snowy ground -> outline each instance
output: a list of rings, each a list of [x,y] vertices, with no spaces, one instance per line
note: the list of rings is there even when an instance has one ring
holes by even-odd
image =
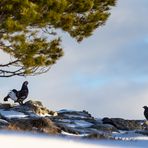
[[[23,113],[16,111],[11,111],[13,110],[9,111],[6,110],[0,109],[0,114],[6,117],[7,118],[23,118],[28,116]]]
[[[0,144],[1,146],[5,146],[6,148],[10,147],[19,148],[26,148],[28,145],[28,147],[37,148],[45,147],[45,148],[49,147],[54,148],[61,148],[59,147],[68,148],[128,148],[126,147],[133,148],[147,148],[148,146],[148,139],[147,139],[144,137],[138,137],[137,140],[79,140],[76,138],[69,138],[63,137],[65,138],[57,137],[53,137],[42,135],[31,134],[25,133],[20,133],[5,131],[0,131]]]

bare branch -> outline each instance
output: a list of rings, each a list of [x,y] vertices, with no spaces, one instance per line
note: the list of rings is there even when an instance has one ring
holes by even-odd
[[[0,64],[0,67],[3,67],[12,66],[12,65],[17,63],[18,61],[19,63],[19,60],[15,60],[15,61],[10,62],[6,64]]]
[[[37,67],[33,67],[28,70],[32,72],[28,74],[26,72],[25,74],[25,69],[23,67],[19,69],[14,71],[2,70],[0,70],[0,77],[6,77],[19,76],[23,76],[24,77],[28,75],[31,76],[33,76],[45,73],[48,71],[50,71],[48,70],[52,67],[41,67],[43,68]]]
[[[20,76],[24,76],[24,74],[23,67],[14,71],[12,71],[4,70],[0,69],[0,77],[9,77],[17,75]]]

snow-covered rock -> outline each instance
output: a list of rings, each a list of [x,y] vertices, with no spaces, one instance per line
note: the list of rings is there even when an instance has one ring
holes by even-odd
[[[30,101],[32,100],[28,101],[24,104],[20,106],[21,105],[9,104],[0,104],[0,129],[3,129],[17,131],[25,131],[41,133],[52,134],[64,136],[75,137],[99,139],[116,139],[120,140],[129,139],[135,139],[133,135],[136,135],[136,139],[140,135],[142,135],[146,137],[148,136],[148,124],[143,120],[127,120],[119,118],[105,118],[101,119],[95,118],[89,113],[88,112],[83,110],[84,111],[66,110],[66,109],[58,111],[52,111],[43,106],[41,102],[37,101]]]

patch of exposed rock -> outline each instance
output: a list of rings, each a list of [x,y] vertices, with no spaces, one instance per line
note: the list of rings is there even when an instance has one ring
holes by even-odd
[[[8,126],[7,129],[11,130],[28,131],[37,132],[49,134],[57,134],[61,133],[61,129],[56,126],[49,118],[45,117],[39,117],[37,118],[18,119],[13,119]]]
[[[106,117],[102,119],[103,124],[109,124],[113,126],[119,130],[127,130],[125,131],[134,130],[143,130],[145,128],[142,123],[144,121],[138,120],[127,120],[120,118],[108,118]]]

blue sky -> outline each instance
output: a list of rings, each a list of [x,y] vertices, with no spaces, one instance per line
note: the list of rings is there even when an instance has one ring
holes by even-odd
[[[24,80],[28,80],[30,92],[28,99],[41,100],[46,107],[52,110],[59,110],[64,108],[78,110],[86,110],[93,114],[96,117],[117,117],[133,119],[143,119],[143,106],[148,104],[148,21],[147,17],[148,11],[148,0],[118,0],[116,7],[112,8],[110,17],[106,23],[106,25],[96,30],[90,38],[86,39],[80,44],[66,34],[63,34],[63,48],[65,48],[65,56],[54,65],[48,73],[39,76],[23,78],[22,77],[4,78],[0,78],[0,96],[2,100],[9,90],[13,88],[19,88]],[[1,54],[1,60],[4,60],[4,56]]]

